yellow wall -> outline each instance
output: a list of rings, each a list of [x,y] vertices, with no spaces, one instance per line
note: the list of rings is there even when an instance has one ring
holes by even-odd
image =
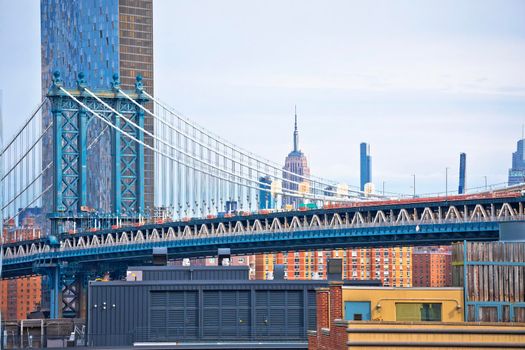
[[[445,349],[452,350],[477,349],[484,350],[488,348],[497,349],[523,349],[525,342],[525,324],[509,323],[499,323],[495,324],[483,323],[437,323],[421,322],[417,323],[395,322],[361,322],[353,321],[339,324],[348,330],[347,350],[390,349],[404,350],[423,349]]]
[[[464,318],[463,288],[397,288],[375,287],[343,287],[343,314],[344,312],[344,301],[369,301],[371,304],[371,321],[396,321],[396,302],[431,303],[442,303],[442,322],[462,322]]]

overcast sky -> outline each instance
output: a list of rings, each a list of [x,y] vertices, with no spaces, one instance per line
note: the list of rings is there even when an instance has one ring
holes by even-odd
[[[412,174],[416,174],[417,193],[445,191],[445,168],[449,167],[449,189],[457,190],[459,152],[467,152],[468,187],[484,185],[484,175],[490,183],[504,182],[525,120],[525,1],[359,1],[189,1],[154,0],[155,94],[194,120],[235,143],[280,164],[292,147],[293,107],[298,104],[300,147],[306,154],[313,174],[357,185],[359,181],[359,142],[370,142],[373,159],[373,181],[380,190],[384,180],[386,190],[411,193]],[[3,92],[4,137],[11,135],[40,101],[40,42],[39,1],[0,0],[0,88]]]

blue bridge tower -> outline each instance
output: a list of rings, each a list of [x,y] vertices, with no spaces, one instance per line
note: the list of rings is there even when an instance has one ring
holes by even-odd
[[[120,116],[123,116],[144,129],[144,111],[119,93],[120,84],[118,75],[114,74],[112,85],[108,90],[93,90],[98,99],[89,94],[87,85],[83,73],[78,74],[77,88],[65,90],[59,71],[53,74],[53,83],[47,96],[51,102],[53,127],[53,210],[48,216],[51,222],[51,239],[57,244],[61,236],[92,228],[108,228],[122,221],[135,221],[144,213],[144,146],[123,134],[123,131],[144,143],[144,133]],[[84,266],[46,260],[34,264],[35,272],[47,276],[50,299],[50,317],[81,317],[85,315],[85,292],[87,280],[105,269],[99,265]],[[87,206],[87,182],[90,176],[98,176],[87,172],[88,144],[97,141],[88,139],[88,128],[97,118],[87,109],[89,108],[115,126],[107,129],[111,136],[111,213],[101,213]],[[134,100],[142,105],[148,101],[143,94],[141,76],[136,76],[135,91],[125,92]],[[73,95],[79,102],[67,95]],[[104,103],[112,107],[107,108]]]

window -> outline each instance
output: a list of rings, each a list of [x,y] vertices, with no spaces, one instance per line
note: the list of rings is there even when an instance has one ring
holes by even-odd
[[[441,303],[396,303],[396,321],[441,321],[442,317],[441,313],[442,305]]]

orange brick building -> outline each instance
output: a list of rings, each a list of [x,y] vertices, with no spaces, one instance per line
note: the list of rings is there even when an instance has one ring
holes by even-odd
[[[12,279],[0,280],[0,309],[4,319],[9,320],[26,319],[28,313],[35,310],[41,303],[42,292],[41,288],[42,280],[41,276],[29,276]],[[15,227],[14,220],[9,221],[4,229],[3,235],[3,239],[5,243],[34,239],[40,238],[40,230],[34,227],[34,218],[29,217],[22,223],[22,227]]]
[[[414,248],[413,255],[413,272],[412,285],[416,287],[450,287],[452,284],[452,254],[450,246],[440,246],[438,247],[422,247]]]
[[[18,320],[27,318],[27,314],[35,310],[40,305],[42,292],[41,289],[41,276],[30,276],[13,279],[2,280],[0,286],[0,297],[1,303],[0,308],[4,319],[9,320]]]
[[[343,258],[343,278],[349,280],[359,280],[380,279],[385,286],[410,287],[412,282],[412,247],[396,247],[391,248],[348,249],[330,250],[319,250],[295,252],[282,252],[274,254],[257,254],[255,258],[255,279],[272,279],[274,264],[283,264],[285,268],[285,276],[288,280],[307,279],[326,279],[326,262],[328,258]]]

